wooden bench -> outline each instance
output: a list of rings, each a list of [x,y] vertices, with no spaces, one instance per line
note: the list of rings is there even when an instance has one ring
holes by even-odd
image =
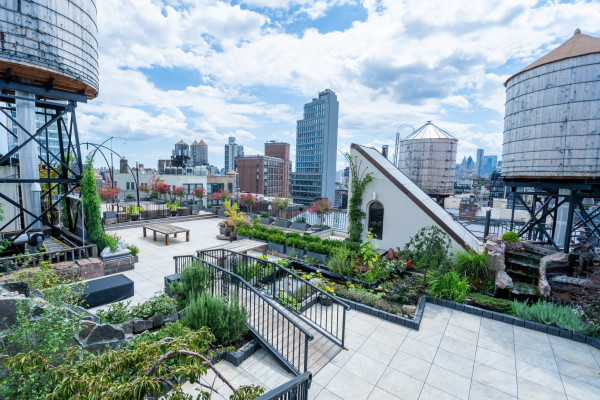
[[[160,224],[142,225],[143,231],[143,236],[146,237],[147,235],[147,229],[153,231],[153,240],[157,242],[157,232],[165,235],[165,242],[167,246],[170,244],[169,235],[173,234],[176,239],[178,233],[186,233],[186,241],[189,242],[190,236],[189,234],[190,230],[173,225],[169,224],[164,224],[162,223]]]

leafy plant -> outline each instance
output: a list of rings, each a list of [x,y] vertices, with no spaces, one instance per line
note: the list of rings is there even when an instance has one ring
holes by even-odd
[[[506,242],[513,242],[515,243],[519,241],[519,237],[518,234],[512,231],[507,231],[509,232],[505,232],[502,236],[502,240]]]
[[[263,211],[263,212],[260,213],[260,217],[263,218],[268,218],[270,217],[269,213]]]
[[[437,298],[443,298],[455,301],[456,302],[463,302],[465,299],[468,292],[468,287],[467,278],[461,278],[456,271],[450,271],[446,273],[438,272],[429,276],[428,289],[430,294]]]
[[[302,215],[302,216],[297,217],[294,221],[298,223],[302,223],[305,224],[307,223],[306,218],[306,217]]]
[[[404,255],[418,267],[428,269],[437,269],[447,261],[449,251],[451,247],[450,237],[446,233],[436,226],[430,226],[421,229],[406,243],[403,251]]]
[[[285,211],[288,207],[291,200],[287,198],[283,198],[277,195],[276,195],[274,199],[273,200],[273,208],[277,211],[281,212]]]
[[[96,188],[96,183],[93,166],[94,156],[95,152],[88,156],[82,172],[82,176],[80,181],[81,195],[81,199],[86,217],[85,219],[87,231],[87,236],[88,240],[97,245],[100,251],[107,247],[113,251],[117,251],[117,241],[105,233],[101,221],[101,201]]]
[[[321,198],[323,199],[318,199],[312,202],[311,206],[308,210],[308,213],[315,214],[319,217],[320,225],[324,225],[324,216],[331,214],[334,210],[333,206],[331,201],[326,198]]]
[[[219,341],[224,345],[229,345],[241,339],[248,331],[248,327],[246,324],[248,314],[246,310],[239,302],[236,298],[231,299],[228,305],[223,298],[218,296],[214,296],[205,291],[192,297],[183,320],[186,325],[193,329],[199,329],[202,327],[207,326]]]
[[[134,245],[128,245],[127,248],[128,249],[131,251],[131,255],[133,256],[137,256],[140,252],[140,250],[138,246]]]
[[[133,318],[132,317],[129,307],[130,303],[129,301],[125,302],[119,302],[110,304],[106,309],[101,309],[96,312],[96,315],[100,318],[100,322],[103,323],[117,324],[128,321]]]
[[[132,215],[139,215],[140,213],[140,212],[144,211],[144,208],[141,206],[132,205],[127,208],[127,212]]]
[[[363,304],[380,310],[399,315],[403,314],[401,305],[393,303],[383,298],[383,293],[376,294],[363,290],[357,290],[354,288],[348,288],[341,285],[336,285],[335,291],[337,296]]]
[[[389,301],[401,304],[416,304],[424,291],[423,283],[421,278],[411,275],[409,275],[391,282],[392,285],[385,297]]]
[[[581,313],[567,306],[558,306],[550,302],[541,300],[529,306],[528,304],[519,302],[515,300],[512,305],[514,313],[520,318],[537,322],[549,325],[553,325],[563,329],[586,335],[596,335],[598,332],[598,327],[594,325],[587,325],[581,321]]]
[[[350,266],[352,257],[352,253],[346,246],[335,249],[333,252],[332,257],[328,262],[328,266],[329,270],[339,275],[350,277],[353,275],[353,271]]]
[[[102,201],[112,201],[116,199],[119,193],[120,195],[121,191],[121,188],[117,187],[107,186],[100,188],[97,191],[99,196]]]
[[[1,253],[6,250],[6,249],[12,245],[12,243],[10,240],[6,239],[0,237],[0,253]]]
[[[258,203],[259,199],[255,196],[250,193],[243,193],[245,194],[240,194],[239,198],[242,204],[246,206],[247,207],[250,214],[252,213],[252,207],[256,204]]]
[[[187,193],[186,189],[182,186],[176,186],[172,188],[172,195],[180,199],[184,197]]]
[[[475,305],[479,307],[509,315],[515,315],[513,308],[513,302],[509,300],[505,299],[491,297],[481,293],[475,293],[470,293],[468,297],[472,300]]]
[[[452,257],[455,271],[464,276],[474,275],[486,279],[492,279],[492,272],[490,268],[490,264],[487,256],[487,252],[477,253],[470,251],[462,250],[454,253]]]
[[[282,291],[276,295],[275,299],[285,306],[290,309],[297,310],[299,310],[299,305],[296,299],[291,295],[283,291],[283,288]]]
[[[173,299],[163,292],[162,294],[155,295],[148,300],[137,305],[131,307],[131,316],[139,318],[148,319],[156,315],[166,316],[178,310],[177,301]]]
[[[180,307],[186,307],[190,299],[195,296],[195,294],[205,291],[208,287],[211,277],[209,269],[204,267],[203,261],[194,261],[191,265],[182,271],[180,279],[172,282],[170,287],[172,292],[179,303]]]
[[[179,200],[173,200],[175,201],[168,202],[165,204],[166,208],[170,210],[171,211],[177,211],[180,205],[180,204]]]
[[[361,169],[361,163],[356,164],[356,156],[353,156],[346,152],[344,155],[349,165],[350,175],[350,190],[352,194],[348,203],[348,232],[350,241],[359,242],[363,231],[363,221],[366,217],[366,213],[362,209],[362,199],[366,188],[374,179],[371,172],[367,172],[367,168]]]

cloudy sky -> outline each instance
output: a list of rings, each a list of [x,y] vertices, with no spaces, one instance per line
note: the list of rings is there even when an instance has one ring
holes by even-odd
[[[458,159],[475,153],[476,148],[486,148],[486,154],[501,154],[505,79],[569,38],[577,27],[587,34],[600,35],[600,8],[596,1],[474,0],[238,0],[234,1],[202,0],[97,0],[100,62],[100,97],[79,107],[78,119],[84,140],[99,142],[111,136],[127,138],[113,140],[113,148],[131,160],[155,167],[157,158],[168,158],[174,143],[182,139],[189,143],[203,138],[209,145],[209,162],[223,167],[223,145],[229,136],[235,136],[249,154],[263,153],[263,142],[272,139],[290,142],[295,147],[295,122],[302,117],[302,106],[327,87],[336,92],[340,103],[338,148],[345,152],[353,142],[372,146],[393,145],[398,126],[408,123],[417,128],[429,119],[459,138]],[[338,169],[344,165],[340,155]]]

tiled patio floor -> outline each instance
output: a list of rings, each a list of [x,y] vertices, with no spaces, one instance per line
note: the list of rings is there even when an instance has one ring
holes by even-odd
[[[600,399],[600,351],[580,343],[433,305],[427,303],[420,330],[416,331],[350,310],[346,333],[348,350],[344,350],[314,377],[310,398],[320,400],[401,399],[405,400],[422,399],[474,399],[478,400],[499,399],[572,399],[583,400]]]

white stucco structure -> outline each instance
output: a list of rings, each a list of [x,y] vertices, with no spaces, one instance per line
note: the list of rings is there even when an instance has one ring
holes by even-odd
[[[442,229],[451,237],[453,247],[458,248],[468,247],[478,252],[480,243],[472,233],[456,221],[440,206],[419,188],[378,151],[374,149],[352,144],[351,155],[356,156],[356,164],[372,174],[374,179],[367,187],[363,196],[363,209],[367,214],[365,229],[369,224],[369,208],[373,202],[380,202],[383,207],[383,226],[381,240],[377,240],[381,249],[403,247],[406,242],[422,228],[434,225]],[[353,189],[350,188],[350,197]]]

